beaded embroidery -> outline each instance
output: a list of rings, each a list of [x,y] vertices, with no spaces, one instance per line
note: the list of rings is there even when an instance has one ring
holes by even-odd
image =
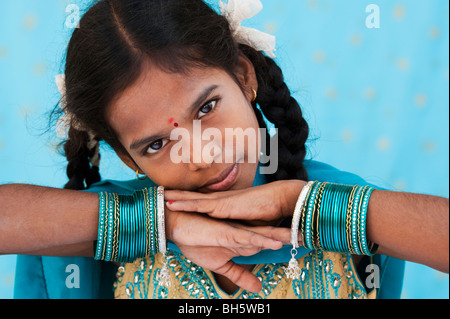
[[[172,283],[170,287],[158,286],[157,279],[162,267],[160,254],[146,258],[137,260],[133,263],[121,265],[117,273],[117,279],[114,285],[116,298],[149,299],[183,298],[206,299],[239,299],[292,298],[307,299],[365,298],[374,298],[372,294],[368,296],[355,271],[351,255],[319,251],[312,251],[298,260],[300,275],[298,279],[288,279],[283,268],[288,264],[269,264],[257,265],[253,272],[262,283],[262,290],[258,293],[253,293],[240,289],[230,295],[225,293],[216,283],[213,274],[192,262],[179,253],[174,251],[168,250],[166,257]]]

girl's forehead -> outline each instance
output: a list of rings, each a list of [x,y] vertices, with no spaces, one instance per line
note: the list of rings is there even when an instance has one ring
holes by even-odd
[[[212,68],[191,69],[185,73],[169,73],[153,67],[149,68],[143,70],[141,76],[123,92],[117,96],[115,100],[111,103],[110,113],[123,112],[127,113],[132,109],[150,105],[155,109],[159,106],[163,109],[167,108],[167,104],[173,104],[176,102],[182,101],[199,92],[206,86],[211,84],[212,82],[225,84],[226,80],[226,73],[218,69]]]
[[[212,85],[221,86],[227,86],[231,79],[226,72],[216,69],[211,68],[193,69],[186,73],[171,73],[165,72],[157,68],[152,68],[144,70],[138,80],[115,99],[108,108],[106,116],[109,123],[121,139],[125,139],[129,136],[137,134],[147,129],[151,125],[153,130],[162,129],[167,125],[170,117],[178,120],[185,116],[185,111],[192,103],[204,90]]]

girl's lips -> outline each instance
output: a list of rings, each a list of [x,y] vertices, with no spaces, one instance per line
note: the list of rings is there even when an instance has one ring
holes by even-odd
[[[225,190],[232,186],[232,185],[235,181],[237,177],[239,169],[239,165],[237,162],[232,168],[228,174],[224,177],[224,179],[218,182],[206,186],[203,188],[213,191],[220,191]]]

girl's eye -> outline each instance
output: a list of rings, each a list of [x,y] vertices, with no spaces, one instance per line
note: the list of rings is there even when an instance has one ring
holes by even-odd
[[[149,147],[146,152],[147,153],[153,154],[156,153],[164,147],[168,142],[167,140],[160,139],[150,144]]]
[[[211,101],[209,102],[200,108],[199,113],[199,119],[205,115],[213,111],[217,103],[217,101]],[[202,116],[201,113],[204,113]]]

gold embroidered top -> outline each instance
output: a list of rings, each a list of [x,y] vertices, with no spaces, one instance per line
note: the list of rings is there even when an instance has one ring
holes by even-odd
[[[354,298],[358,299],[375,298],[376,292],[367,293],[357,273],[352,255],[320,251],[312,251],[298,260],[300,275],[300,279],[288,279],[284,271],[288,264],[260,264],[255,266],[252,272],[261,280],[263,288],[259,293],[251,293],[240,288],[232,294],[228,294],[221,289],[217,283],[213,273],[193,263],[178,252],[168,250],[166,257],[168,266],[170,270],[170,283],[168,287],[158,285],[158,277],[163,264],[161,254],[137,260],[133,263],[123,264],[118,269],[116,282],[114,284],[114,294],[117,299],[252,299],[343,299]]]

